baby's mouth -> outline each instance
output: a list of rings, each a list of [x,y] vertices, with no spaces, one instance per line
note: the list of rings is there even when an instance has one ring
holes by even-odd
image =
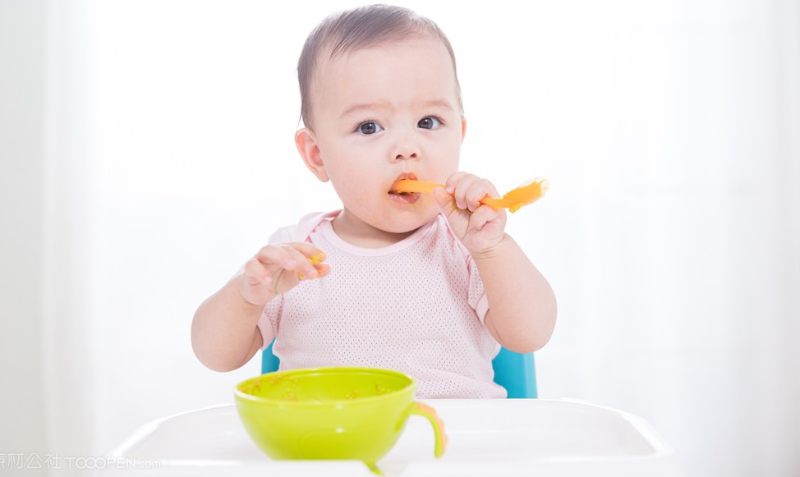
[[[420,197],[420,193],[400,192],[395,191],[397,183],[401,180],[406,179],[417,180],[416,174],[410,173],[408,174],[401,174],[392,185],[388,193],[390,199],[394,202],[404,204],[414,204]]]

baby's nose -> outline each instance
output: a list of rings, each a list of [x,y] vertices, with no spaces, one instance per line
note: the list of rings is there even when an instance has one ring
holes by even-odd
[[[391,157],[396,161],[411,159],[419,159],[421,155],[421,151],[417,142],[413,139],[412,134],[407,134],[399,137],[391,153]]]
[[[415,159],[418,158],[418,153],[414,152],[410,153],[405,153],[407,154],[400,153],[395,156],[395,160]]]

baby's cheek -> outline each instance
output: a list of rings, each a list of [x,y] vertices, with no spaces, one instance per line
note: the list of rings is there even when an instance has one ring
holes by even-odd
[[[358,184],[356,180],[350,179],[348,180],[342,181],[336,186],[337,194],[341,199],[346,207],[351,208],[355,208],[362,204],[373,202],[377,199],[370,190],[362,184]]]

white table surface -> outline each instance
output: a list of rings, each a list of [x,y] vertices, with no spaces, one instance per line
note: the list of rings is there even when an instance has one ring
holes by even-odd
[[[435,409],[444,422],[449,441],[445,455],[440,460],[433,457],[434,438],[431,426],[424,418],[415,416],[409,419],[403,434],[395,447],[377,464],[388,476],[416,477],[423,476],[534,476],[541,477],[590,475],[594,477],[624,477],[628,476],[671,477],[680,475],[674,450],[641,418],[624,412],[580,402],[563,400],[514,399],[510,400],[422,400]],[[359,461],[273,461],[261,452],[247,434],[232,403],[166,417],[145,425],[110,452],[107,468],[97,474],[105,477],[140,476],[284,476],[375,476]]]

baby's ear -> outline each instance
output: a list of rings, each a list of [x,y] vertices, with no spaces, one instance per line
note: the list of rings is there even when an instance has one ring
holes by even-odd
[[[318,179],[323,182],[327,182],[329,178],[320,154],[320,150],[313,132],[307,128],[303,128],[298,130],[295,136],[295,142],[298,150],[305,164]]]

